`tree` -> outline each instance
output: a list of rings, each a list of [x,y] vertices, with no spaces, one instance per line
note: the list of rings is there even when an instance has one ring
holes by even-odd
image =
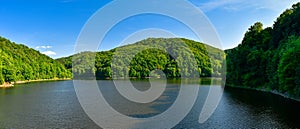
[[[0,73],[0,85],[4,84],[4,79],[2,74],[2,70]]]
[[[252,88],[261,88],[265,89],[276,90],[282,93],[288,93],[288,95],[295,97],[300,97],[300,64],[299,60],[300,52],[300,26],[299,22],[300,18],[300,1],[290,9],[288,9],[281,14],[274,23],[273,28],[269,27],[264,29],[261,23],[258,22],[251,26],[245,34],[244,38],[241,44],[234,48],[226,51],[227,57],[227,77],[226,81],[227,85],[236,86],[240,86]]]
[[[287,92],[290,94],[295,95],[299,95],[299,91],[300,85],[296,83],[299,82],[299,75],[297,75],[297,73],[299,69],[299,63],[298,58],[300,55],[300,37],[297,38],[293,37],[291,38],[290,38],[287,44],[287,47],[281,51],[282,55],[282,58],[280,59],[279,70],[278,68],[279,74],[279,82],[280,86],[279,90],[282,92]]]
[[[14,69],[10,67],[4,67],[3,69],[3,73],[5,82],[9,82],[10,83],[16,81],[16,78],[15,69]]]

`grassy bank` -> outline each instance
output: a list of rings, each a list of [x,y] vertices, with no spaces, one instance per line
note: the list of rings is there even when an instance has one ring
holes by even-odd
[[[53,79],[44,79],[32,80],[18,81],[10,83],[5,83],[1,85],[0,84],[0,88],[9,88],[14,87],[14,85],[18,84],[22,84],[34,82],[38,82],[49,81],[56,81],[69,80],[73,80],[70,78],[55,78]]]

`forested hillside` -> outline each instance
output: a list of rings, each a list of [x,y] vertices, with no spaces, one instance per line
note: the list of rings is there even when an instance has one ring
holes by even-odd
[[[60,78],[69,78],[73,75],[69,71],[65,69],[65,67],[56,61],[45,55],[33,49],[27,47],[27,46],[20,44],[16,44],[12,42],[7,39],[0,37],[0,85],[6,82],[10,83],[11,82],[27,80],[49,79]]]
[[[273,27],[263,28],[262,23],[256,23],[248,29],[242,42],[238,47],[226,51],[227,55],[227,85],[253,88],[258,89],[263,89],[279,91],[280,93],[287,94],[293,97],[300,97],[300,21],[300,3],[293,5],[291,9],[288,9],[281,14],[274,23]]]
[[[224,74],[225,58],[225,53],[220,50],[201,43],[186,39],[174,38],[150,38],[143,40],[136,43],[116,48],[109,51],[99,52],[85,52],[68,57],[59,59],[57,60],[66,66],[70,71],[72,68],[72,59],[74,59],[75,66],[73,70],[73,74],[83,77],[87,77],[95,75],[98,79],[107,78],[112,78],[113,76],[124,77],[127,75],[130,77],[144,78],[150,76],[149,73],[154,70],[159,70],[165,73],[165,76],[169,78],[175,78],[184,76],[187,77],[195,76],[190,74],[196,71],[203,77],[220,77],[223,72]],[[96,60],[93,67],[93,62],[89,62],[93,57]],[[192,60],[197,65],[192,67]],[[153,74],[157,76],[162,76],[158,73]],[[195,61],[190,54],[190,53],[194,55]],[[178,68],[182,65],[182,69]]]

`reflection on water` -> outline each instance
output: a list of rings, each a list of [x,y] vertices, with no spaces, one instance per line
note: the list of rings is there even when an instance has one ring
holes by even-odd
[[[93,121],[89,119],[82,109],[76,97],[72,81],[58,81],[56,82],[46,82],[17,85],[17,87],[9,89],[0,89],[0,128],[99,128]],[[277,96],[272,94],[254,91],[226,88],[220,103],[213,115],[203,124],[198,123],[198,118],[208,90],[209,86],[200,86],[198,99],[191,112],[175,128],[263,128],[299,128],[300,124],[299,115],[300,103]],[[138,118],[145,118],[157,115],[166,110],[172,105],[178,94],[181,81],[176,79],[172,80],[168,80],[168,84],[164,93],[155,101],[150,103],[144,104],[135,103],[127,100],[118,93],[113,86],[113,82],[108,80],[99,82],[98,83],[102,92],[109,103],[114,109],[123,114]],[[142,91],[149,89],[149,82],[142,80],[132,80],[136,88]],[[205,84],[213,83],[218,84],[217,80],[203,79],[200,81]],[[194,85],[190,79],[186,85]],[[197,82],[200,80],[193,80]]]
[[[174,101],[177,97],[180,87],[180,80],[179,83],[172,80],[167,86],[165,90],[161,96],[156,100],[152,102],[143,104],[138,103],[130,101],[121,95],[120,94],[113,85],[114,85],[113,81],[98,81],[98,83],[99,87],[108,103],[117,111],[121,113],[132,117],[141,118],[145,118],[154,116],[166,110],[172,105]],[[143,80],[135,80],[131,82],[133,82],[133,86],[138,89],[142,91],[149,89],[150,85],[151,84],[147,81]],[[117,81],[121,81],[123,80],[119,80]]]

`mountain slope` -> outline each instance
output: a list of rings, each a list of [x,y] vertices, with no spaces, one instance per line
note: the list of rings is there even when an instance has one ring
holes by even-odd
[[[71,76],[71,72],[67,71],[64,67],[64,66],[47,56],[33,49],[27,47],[27,46],[20,44],[16,44],[12,42],[7,39],[0,37],[0,85],[4,83],[5,82],[10,82],[28,80],[48,79],[61,78],[70,78]]]
[[[75,68],[73,70],[74,74],[83,77],[91,77],[95,75],[99,78],[126,77],[127,74],[130,77],[144,78],[150,76],[164,76],[171,78],[175,78],[184,76],[187,77],[196,76],[190,73],[199,72],[200,76],[205,77],[212,77],[210,76],[220,77],[223,72],[224,74],[225,55],[223,51],[198,42],[186,39],[174,38],[149,38],[138,42],[116,48],[109,51],[93,53],[94,52],[85,52],[68,57],[59,59],[57,60],[66,66],[70,71],[72,68],[72,59],[74,59]],[[95,58],[95,64],[89,60]],[[193,60],[196,66],[192,65]],[[163,75],[160,71],[166,73]],[[193,55],[195,60],[192,59]],[[182,66],[182,69],[179,67]]]
[[[248,29],[242,42],[238,47],[226,51],[227,55],[227,79],[226,81],[227,85],[251,88],[260,89],[273,90],[293,97],[300,98],[300,45],[300,3],[294,4],[292,8],[285,11],[278,17],[273,26],[263,29],[262,23],[256,23]]]

